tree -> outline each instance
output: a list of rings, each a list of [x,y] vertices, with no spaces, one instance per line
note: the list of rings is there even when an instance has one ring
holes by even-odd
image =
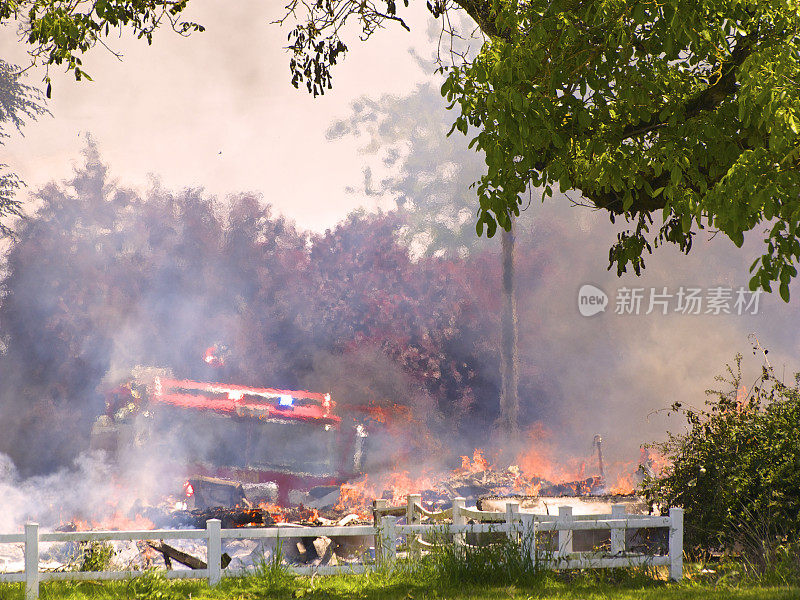
[[[466,257],[480,249],[482,239],[473,233],[469,183],[478,169],[482,154],[468,151],[460,139],[445,139],[446,123],[444,109],[430,84],[420,86],[406,97],[384,96],[376,100],[362,98],[353,103],[350,118],[333,123],[328,132],[328,138],[339,138],[345,135],[367,135],[367,142],[361,151],[378,156],[393,170],[374,187],[371,168],[365,167],[365,182],[361,194],[390,196],[394,200],[403,219],[402,233],[407,242],[416,252],[425,256]],[[500,340],[500,415],[495,426],[507,441],[517,439],[519,432],[519,379],[518,330],[514,274],[514,234],[510,231],[501,235],[502,294]]]
[[[42,102],[41,94],[35,89],[22,83],[20,72],[18,68],[0,59],[0,146],[3,139],[10,135],[3,129],[8,123],[19,132],[27,119],[33,119],[47,112]],[[9,165],[0,164],[0,238],[10,235],[11,231],[8,226],[1,220],[5,217],[20,216],[20,202],[14,198],[14,194],[21,184],[19,178],[12,172],[7,170]]]
[[[364,184],[354,192],[394,202],[402,219],[401,238],[416,254],[425,256],[464,257],[489,245],[474,233],[475,210],[470,185],[481,168],[483,157],[481,153],[468,151],[462,138],[447,137],[448,115],[437,89],[430,83],[424,83],[405,96],[384,95],[378,98],[362,97],[352,103],[350,116],[333,122],[327,133],[328,139],[340,139],[346,136],[354,136],[365,141],[359,151],[377,160],[364,168]],[[422,68],[432,68],[433,63],[427,60]]]
[[[501,232],[502,260],[502,281],[503,303],[501,318],[501,382],[500,405],[500,419],[498,423],[500,429],[508,434],[514,442],[518,441],[519,435],[519,381],[518,326],[514,270],[515,240],[512,225],[512,230]]]
[[[477,186],[479,205],[477,231],[492,236],[498,225],[508,230],[529,186],[542,186],[547,197],[557,184],[562,191],[578,190],[588,204],[632,224],[610,249],[608,262],[621,274],[629,267],[640,274],[646,252],[669,241],[689,253],[693,237],[701,228],[721,231],[740,247],[747,231],[767,226],[764,255],[752,265],[751,287],[769,289],[777,281],[782,299],[789,301],[789,281],[798,274],[793,264],[800,256],[800,200],[800,10],[792,3],[667,0],[621,2],[545,0],[497,2],[493,0],[440,0],[426,3],[433,16],[447,20],[448,10],[459,9],[470,15],[487,39],[477,57],[442,67],[447,76],[441,91],[452,107],[460,109],[453,127],[466,135],[475,128],[472,145],[486,154],[486,169]],[[328,0],[303,6],[307,11],[290,35],[292,83],[304,82],[315,96],[331,85],[331,68],[348,49],[341,37],[345,21],[356,20],[366,38],[389,20],[405,25],[395,1]],[[292,11],[301,9],[299,0],[288,5]]]
[[[119,34],[127,30],[151,44],[154,31],[165,22],[175,31],[182,35],[204,30],[203,26],[193,22],[181,20],[181,15],[189,0],[103,0],[62,2],[58,0],[0,0],[0,25],[6,25],[12,22],[18,24],[20,41],[28,45],[33,64],[41,63],[46,66],[47,97],[52,93],[49,72],[50,65],[65,65],[66,69],[73,72],[77,80],[92,79],[83,67],[82,55],[98,43],[109,49],[103,40],[113,34]]]
[[[6,271],[0,283],[0,417],[10,433],[0,441],[0,452],[9,454],[25,476],[65,465],[85,448],[93,419],[103,411],[103,393],[127,378],[136,365],[170,368],[176,376],[293,389],[304,387],[333,391],[337,402],[406,407],[420,460],[427,443],[439,437],[477,429],[476,424],[496,418],[497,406],[480,406],[480,399],[496,396],[496,383],[484,371],[498,372],[492,333],[498,329],[490,317],[496,276],[478,262],[433,257],[415,261],[397,236],[398,215],[354,215],[324,234],[309,234],[273,212],[260,198],[242,193],[221,204],[198,188],[172,192],[156,186],[143,196],[114,182],[92,143],[85,149],[86,160],[67,183],[51,182],[35,194],[38,210],[20,224],[10,245]],[[203,359],[204,350],[217,341],[231,349],[222,368],[209,367]],[[438,426],[437,436],[425,435]]]

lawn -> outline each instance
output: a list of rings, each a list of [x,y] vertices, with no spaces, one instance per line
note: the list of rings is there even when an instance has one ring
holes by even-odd
[[[307,600],[431,600],[452,599],[487,600],[491,599],[528,600],[532,599],[607,600],[664,600],[703,599],[779,600],[800,598],[800,587],[793,585],[775,585],[771,583],[746,583],[723,579],[701,582],[690,578],[678,583],[667,583],[652,572],[621,570],[614,572],[590,572],[575,574],[539,574],[517,584],[481,583],[460,583],[432,569],[416,569],[389,574],[379,572],[363,575],[346,575],[322,577],[294,577],[280,571],[268,569],[254,576],[225,579],[218,587],[211,588],[201,581],[168,581],[155,574],[132,580],[117,582],[50,583],[41,585],[42,600],[98,600],[126,598],[138,600],[294,600],[300,598]],[[22,600],[24,596],[22,585],[0,585],[0,599],[5,600]]]

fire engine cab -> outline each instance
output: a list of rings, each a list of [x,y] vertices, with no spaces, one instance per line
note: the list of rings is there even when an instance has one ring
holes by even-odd
[[[257,496],[284,504],[299,504],[308,491],[316,487],[338,485],[362,472],[366,433],[364,423],[346,411],[337,411],[330,394],[203,382],[156,376],[147,381],[135,379],[106,393],[106,414],[97,419],[92,432],[92,445],[118,456],[127,449],[146,446],[166,457],[182,472],[187,496],[200,500],[213,495],[213,488],[224,489],[226,483],[238,490],[249,488]]]

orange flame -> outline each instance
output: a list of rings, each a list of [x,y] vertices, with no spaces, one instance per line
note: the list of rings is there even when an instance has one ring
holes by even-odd
[[[484,451],[476,448],[474,451],[472,460],[471,462],[469,456],[461,456],[461,470],[468,473],[475,473],[487,471],[492,469],[492,467],[484,455]]]

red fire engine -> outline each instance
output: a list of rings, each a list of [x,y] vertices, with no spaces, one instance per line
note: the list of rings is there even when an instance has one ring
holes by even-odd
[[[189,496],[199,491],[197,481],[209,485],[229,482],[241,489],[239,484],[256,489],[261,485],[262,493],[283,504],[300,503],[304,493],[315,487],[338,485],[360,473],[362,469],[366,431],[363,423],[348,411],[335,411],[336,406],[329,394],[174,379],[166,376],[155,376],[145,383],[135,380],[114,389],[106,395],[107,414],[98,419],[93,430],[92,442],[95,447],[118,453],[124,448],[146,445],[153,450],[163,446],[164,456],[183,470],[183,477],[194,484],[185,485]]]

